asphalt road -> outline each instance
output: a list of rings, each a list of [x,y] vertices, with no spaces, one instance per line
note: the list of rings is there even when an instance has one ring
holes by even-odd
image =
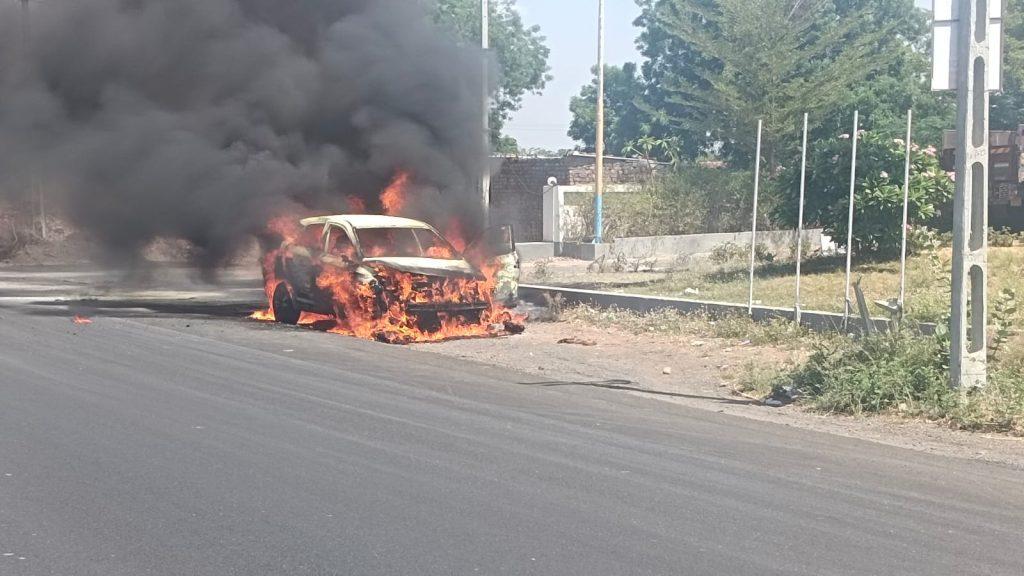
[[[939,457],[740,419],[582,385],[564,385],[418,351],[238,319],[241,302],[196,299],[172,304],[112,298],[68,306],[51,304],[50,279],[37,279],[32,297],[12,286],[12,273],[0,278],[0,575],[343,575],[560,574],[585,576],[661,574],[1020,575],[1024,570],[1024,473],[1002,467]],[[74,326],[68,316],[74,309],[95,315],[92,325]]]

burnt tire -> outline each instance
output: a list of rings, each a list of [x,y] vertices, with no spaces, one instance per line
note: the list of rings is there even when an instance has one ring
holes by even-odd
[[[284,324],[293,325],[297,324],[301,315],[301,311],[295,303],[290,291],[285,283],[282,282],[276,287],[272,301],[273,310],[276,321]]]

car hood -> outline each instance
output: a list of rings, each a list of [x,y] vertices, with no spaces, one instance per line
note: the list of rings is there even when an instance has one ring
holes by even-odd
[[[402,272],[431,276],[449,277],[466,276],[478,276],[479,272],[464,260],[451,260],[428,258],[398,257],[378,257],[376,258],[367,258],[362,262],[366,265],[378,264]]]

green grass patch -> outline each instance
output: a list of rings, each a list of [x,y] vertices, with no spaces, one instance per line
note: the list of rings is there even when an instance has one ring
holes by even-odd
[[[886,413],[944,421],[954,428],[1024,435],[1024,363],[1012,357],[992,363],[989,386],[981,389],[955,390],[949,387],[947,343],[940,338],[903,334],[855,339],[829,339],[816,343],[812,354],[804,364],[776,378],[774,385],[777,391],[784,387],[797,389],[802,395],[801,403],[823,412],[856,415],[874,413]]]

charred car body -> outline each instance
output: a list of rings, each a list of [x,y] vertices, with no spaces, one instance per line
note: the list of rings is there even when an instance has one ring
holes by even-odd
[[[365,215],[339,215],[301,219],[299,232],[265,256],[264,273],[274,318],[281,323],[296,324],[305,313],[333,317],[349,331],[358,332],[358,323],[380,324],[385,319],[385,326],[375,325],[374,330],[410,328],[432,333],[448,324],[479,325],[494,321],[493,315],[497,309],[513,304],[518,298],[519,264],[510,227],[490,229],[462,254],[432,226],[423,222],[400,217]]]

